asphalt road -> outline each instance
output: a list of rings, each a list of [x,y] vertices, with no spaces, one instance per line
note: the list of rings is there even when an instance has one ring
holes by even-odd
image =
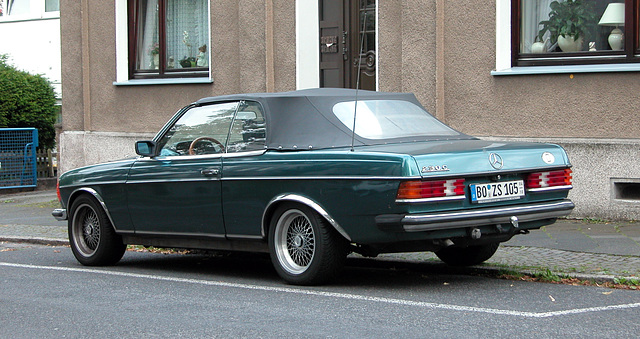
[[[5,243],[0,245],[0,338],[69,337],[73,338],[110,337],[359,337],[375,338],[462,337],[466,338],[505,337],[599,337],[632,338],[640,334],[640,293],[635,291],[502,280],[469,275],[457,275],[400,263],[390,268],[374,260],[349,260],[347,268],[335,284],[318,287],[302,287],[283,285],[265,256],[244,254],[211,256],[128,252],[117,266],[92,268],[79,265],[68,248]]]

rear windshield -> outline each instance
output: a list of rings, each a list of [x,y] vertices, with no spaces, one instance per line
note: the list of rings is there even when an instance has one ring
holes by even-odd
[[[356,112],[355,127],[355,134],[361,137],[369,139],[385,139],[424,136],[456,136],[461,134],[443,124],[422,108],[411,102],[399,100],[364,100],[357,102],[357,113],[355,101],[340,102],[334,105],[333,112],[344,125],[353,131],[354,127],[354,112]]]

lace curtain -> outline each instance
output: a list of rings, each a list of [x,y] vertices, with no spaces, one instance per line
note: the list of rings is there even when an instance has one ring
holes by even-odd
[[[521,0],[521,13],[522,17],[521,20],[522,24],[521,28],[520,49],[520,53],[531,53],[531,45],[534,43],[540,29],[539,22],[544,20],[548,20],[550,10],[549,4],[555,0]],[[542,40],[546,40],[550,34],[547,32]],[[563,2],[565,0],[558,0],[559,2]]]
[[[203,67],[208,65],[208,55],[210,46],[208,46],[209,26],[208,0],[166,0],[165,8],[166,12],[166,21],[165,25],[166,35],[166,69],[196,67],[196,61],[198,66]],[[158,0],[140,1],[139,12],[140,23],[139,32],[137,69],[158,69],[159,56],[159,9]],[[185,59],[188,63],[184,63]]]

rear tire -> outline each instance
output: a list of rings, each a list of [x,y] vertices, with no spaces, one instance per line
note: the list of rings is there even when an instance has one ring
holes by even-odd
[[[464,247],[447,247],[435,252],[439,259],[451,266],[470,266],[479,264],[487,260],[493,256],[499,247],[499,242],[483,245]]]
[[[118,262],[124,254],[127,246],[123,244],[121,236],[117,235],[106,213],[100,205],[94,198],[87,195],[83,195],[74,201],[71,208],[71,212],[68,224],[68,231],[71,249],[77,260],[82,264],[88,266],[93,266],[112,265]]]
[[[299,285],[315,285],[324,283],[336,276],[343,266],[348,251],[348,242],[333,229],[327,223],[318,213],[306,206],[291,204],[286,204],[277,208],[271,221],[269,231],[269,249],[272,262],[277,272],[287,283]]]

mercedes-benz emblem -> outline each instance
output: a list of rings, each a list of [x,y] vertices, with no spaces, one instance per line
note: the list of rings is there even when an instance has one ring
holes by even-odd
[[[503,160],[500,155],[499,155],[495,153],[490,153],[489,157],[489,161],[492,167],[497,170],[502,169],[504,162],[503,164]]]

